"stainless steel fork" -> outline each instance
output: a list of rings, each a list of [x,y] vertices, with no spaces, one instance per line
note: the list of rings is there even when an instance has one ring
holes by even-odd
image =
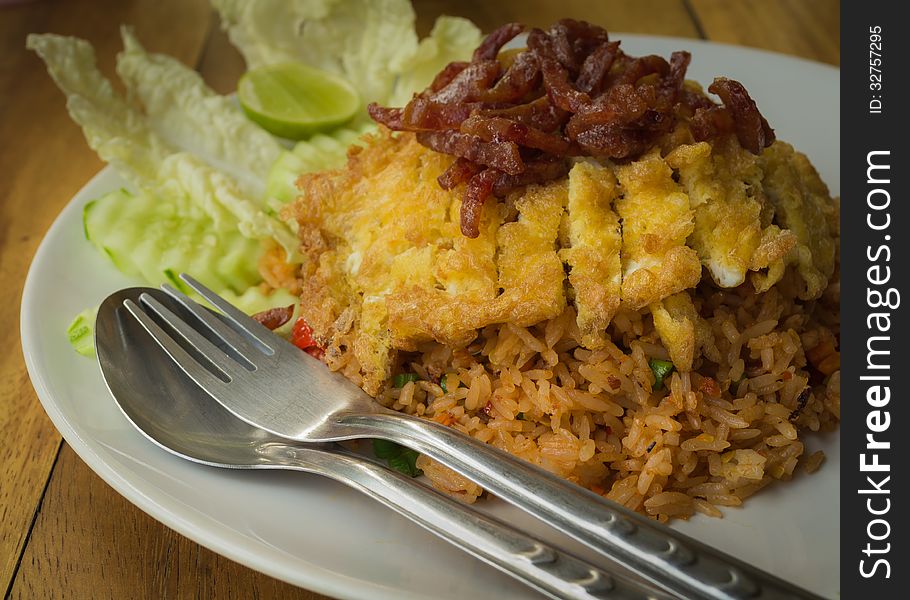
[[[725,600],[752,598],[813,598],[817,596],[562,479],[557,476],[441,424],[385,409],[342,375],[330,372],[323,364],[276,335],[189,276],[181,274],[181,279],[222,313],[218,317],[170,286],[162,288],[186,310],[179,316],[148,294],[141,295],[138,304],[128,299],[123,304],[166,353],[190,378],[226,409],[248,423],[281,437],[306,442],[325,442],[361,438],[383,438],[411,447],[464,475],[497,496],[526,511],[669,592],[688,599]],[[167,330],[182,338],[181,344]]]

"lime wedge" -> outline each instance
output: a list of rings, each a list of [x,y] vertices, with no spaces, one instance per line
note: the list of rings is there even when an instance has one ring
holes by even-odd
[[[345,80],[332,74],[298,63],[282,63],[253,69],[242,75],[238,85],[238,98],[246,115],[272,134],[285,138],[298,140],[317,132],[328,130],[343,124],[354,116],[361,104],[356,90]]]

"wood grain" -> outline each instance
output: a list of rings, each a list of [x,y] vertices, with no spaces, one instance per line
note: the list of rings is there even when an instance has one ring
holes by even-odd
[[[27,32],[53,31],[88,38],[96,47],[101,70],[110,75],[120,44],[117,29],[121,23],[132,23],[149,50],[170,54],[199,69],[211,86],[222,94],[233,90],[243,69],[243,60],[227,39],[205,0],[59,0],[0,7],[0,140],[0,281],[7,282],[0,291],[0,347],[13,349],[0,355],[0,498],[0,589],[15,598],[281,598],[319,600],[324,596],[295,588],[216,555],[151,519],[102,482],[65,444],[60,449],[60,439],[35,398],[19,351],[18,318],[22,282],[38,242],[63,205],[102,164],[85,145],[80,131],[67,117],[62,99],[38,59],[23,49]],[[561,17],[584,18],[616,31],[695,37],[759,47],[837,64],[839,60],[839,6],[836,0],[556,0],[414,0],[420,35],[427,34],[438,14],[456,14],[469,18],[486,32],[509,20],[545,27]]]
[[[70,0],[66,2],[31,3],[0,8],[0,146],[0,282],[0,349],[0,440],[0,590],[5,591],[13,574],[61,440],[43,411],[29,382],[20,348],[19,329],[19,302],[28,266],[42,236],[63,206],[102,164],[85,143],[80,129],[67,118],[64,99],[47,75],[39,58],[24,49],[26,33],[50,31],[88,38],[96,45],[100,68],[112,75],[115,54],[120,48],[118,29],[120,23],[134,23],[141,39],[149,41],[148,47],[175,55],[190,64],[195,64],[204,41],[210,9],[204,0],[189,2],[182,0],[108,1]]]
[[[698,32],[682,0],[543,0],[505,1],[473,0],[412,0],[418,17],[418,32],[423,36],[429,32],[436,17],[440,14],[458,15],[470,19],[483,31],[488,32],[507,22],[518,21],[532,27],[546,28],[562,18],[573,18],[587,20],[602,26],[611,31],[690,37],[698,37]]]
[[[68,597],[100,600],[186,598],[218,599],[281,598],[291,600],[319,600],[323,596],[292,586],[251,570],[210,551],[165,527],[130,504],[87,468],[69,446],[64,444],[10,596],[19,599]]]
[[[210,18],[208,37],[197,65],[197,69],[210,87],[219,93],[226,94],[234,92],[240,77],[245,72],[245,62],[239,51],[231,44],[226,33],[221,29],[218,14],[213,12]]]
[[[688,0],[707,38],[714,41],[750,46],[785,53],[838,65],[840,61],[840,3],[836,0]]]

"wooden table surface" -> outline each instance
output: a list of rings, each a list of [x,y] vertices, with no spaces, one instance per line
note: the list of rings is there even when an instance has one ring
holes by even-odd
[[[23,283],[33,255],[43,235],[64,205],[102,165],[66,114],[62,95],[56,90],[37,57],[23,49],[29,32],[51,32],[79,36],[94,43],[102,71],[112,76],[115,55],[119,49],[118,25],[130,22],[150,51],[168,53],[197,68],[216,91],[232,91],[244,64],[222,32],[206,0],[58,0],[0,4],[0,283],[0,475],[0,591],[13,598],[325,598],[319,594],[291,586],[221,557],[161,525],[122,498],[91,471],[62,439],[44,412],[29,381],[21,352],[18,321]],[[834,64],[839,64],[839,2],[831,0],[415,0],[419,33],[425,36],[437,14],[457,14],[470,18],[486,32],[509,20],[543,27],[564,16],[588,19],[611,30],[697,38],[762,48]]]

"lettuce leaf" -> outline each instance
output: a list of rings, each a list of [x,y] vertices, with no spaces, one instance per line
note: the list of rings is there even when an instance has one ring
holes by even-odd
[[[250,199],[230,176],[212,167],[194,155],[182,152],[173,154],[162,161],[160,169],[161,183],[156,192],[166,197],[172,197],[182,192],[185,198],[201,207],[213,221],[215,231],[239,230],[245,237],[258,240],[273,239],[279,243],[292,260],[299,262],[298,242],[295,234],[281,221],[266,213],[257,202]],[[166,192],[171,187],[171,193]]]
[[[81,126],[90,146],[138,191],[174,200],[187,218],[193,218],[194,211],[201,211],[212,220],[215,232],[237,230],[250,239],[275,239],[293,260],[299,260],[296,237],[289,227],[264,211],[265,203],[261,195],[254,195],[232,175],[233,169],[222,171],[189,150],[183,150],[165,141],[165,132],[160,129],[162,121],[141,112],[116,93],[96,67],[93,47],[83,40],[50,34],[32,35],[27,38],[27,47],[36,51],[46,63],[50,74],[67,97],[67,107],[73,120]],[[129,61],[135,59],[166,63],[172,81],[170,107],[164,107],[149,89],[140,93],[139,89],[151,84],[133,82],[137,95],[150,97],[154,114],[167,114],[168,120],[184,123],[197,119],[206,107],[197,101],[213,94],[198,78],[187,74],[188,67],[151,56],[141,58],[141,47],[133,43],[127,50],[123,70],[130,72]],[[212,132],[212,142],[202,142],[207,150],[220,159],[248,166],[263,162],[260,185],[263,190],[269,166],[280,154],[280,149],[263,159],[242,149],[245,139],[241,137],[230,140],[231,126],[241,126],[222,113],[224,128]],[[196,124],[196,136],[203,137],[205,125]],[[227,150],[231,143],[240,149]]]
[[[89,146],[131,184],[138,187],[146,182],[156,180],[159,164],[173,150],[151,129],[145,117],[114,92],[110,83],[96,68],[94,50],[90,44],[83,40],[51,34],[38,35],[32,34],[27,37],[27,48],[35,51],[46,63],[49,73],[67,97],[67,108],[74,121],[81,126]]]
[[[170,145],[186,150],[224,172],[230,173],[249,197],[257,199],[263,196],[265,175],[284,149],[281,144],[259,126],[247,119],[236,103],[230,98],[218,94],[209,88],[198,73],[172,57],[158,54],[147,54],[129,27],[121,27],[124,51],[117,56],[117,71],[131,96],[137,98],[143,106],[145,115],[152,128]]]

